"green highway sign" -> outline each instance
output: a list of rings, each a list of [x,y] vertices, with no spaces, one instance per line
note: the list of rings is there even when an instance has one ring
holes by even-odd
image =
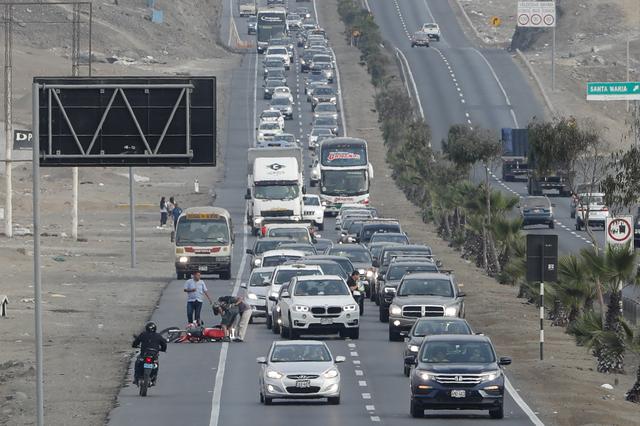
[[[614,100],[640,100],[640,82],[589,82],[587,85],[587,100],[603,101]]]

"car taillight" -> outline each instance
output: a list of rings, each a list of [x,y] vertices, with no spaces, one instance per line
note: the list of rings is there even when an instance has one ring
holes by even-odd
[[[604,207],[603,206],[602,211],[608,211],[608,207]]]
[[[266,230],[267,232],[266,226],[262,226],[264,227],[261,227],[261,233],[263,237],[266,236]]]
[[[145,363],[151,363],[153,362],[153,358],[149,357],[145,357]]]

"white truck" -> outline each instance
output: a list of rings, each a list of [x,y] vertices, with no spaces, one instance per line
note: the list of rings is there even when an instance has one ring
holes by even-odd
[[[302,149],[298,147],[290,148],[272,147],[274,148],[249,148],[248,153],[248,186],[245,197],[249,204],[247,210],[247,224],[251,226],[253,233],[257,235],[263,223],[272,222],[302,222],[303,218],[302,212],[304,188],[303,164]]]
[[[256,0],[239,0],[239,14],[241,17],[252,16],[257,14],[257,11]]]

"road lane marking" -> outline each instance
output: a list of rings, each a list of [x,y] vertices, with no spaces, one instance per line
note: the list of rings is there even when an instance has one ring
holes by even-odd
[[[365,409],[368,411],[375,411],[375,406],[373,405],[365,405]]]
[[[508,392],[512,397],[517,404],[528,417],[535,426],[544,426],[544,424],[531,409],[527,404],[520,396],[511,383],[505,374],[505,386]]]
[[[372,422],[380,422],[380,417],[378,416],[372,416],[370,417]]]
[[[368,400],[371,399],[371,394],[369,393],[362,393],[362,399]]]
[[[365,381],[358,381],[359,386],[361,387],[365,387],[367,386],[367,382]]]
[[[350,351],[350,356],[354,357],[358,357],[359,356],[357,351],[352,351],[351,353]]]
[[[358,376],[362,376],[364,375],[364,371],[362,370],[355,370],[355,375]]]
[[[354,365],[360,365],[361,363],[361,361],[359,360],[354,360],[352,361]]]

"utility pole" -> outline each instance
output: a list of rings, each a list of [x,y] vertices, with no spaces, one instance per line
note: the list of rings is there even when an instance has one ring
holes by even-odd
[[[12,212],[12,142],[13,138],[12,131],[12,4],[5,4],[4,9],[4,33],[5,37],[4,54],[4,87],[5,91],[4,102],[4,121],[5,143],[5,211],[4,232],[7,237],[11,238],[13,235]]]
[[[71,57],[72,61],[72,76],[75,77],[79,76],[80,36],[80,4],[73,4],[72,40],[72,53]],[[72,170],[72,232],[71,232],[73,240],[78,240],[78,203],[79,181],[79,171],[78,167],[73,167]]]

